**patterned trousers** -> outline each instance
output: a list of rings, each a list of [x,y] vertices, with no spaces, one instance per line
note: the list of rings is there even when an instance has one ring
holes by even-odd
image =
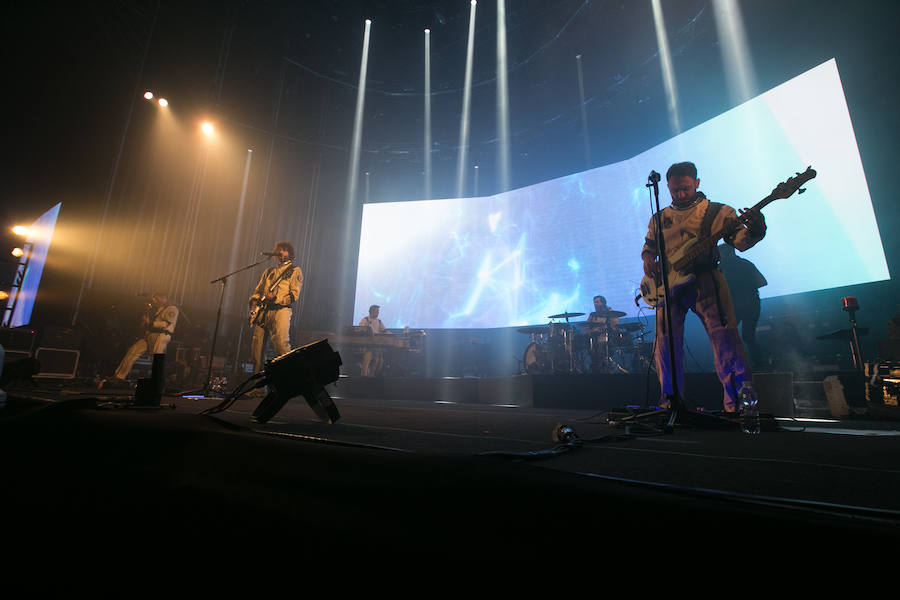
[[[752,375],[737,328],[731,297],[724,275],[718,269],[698,274],[695,280],[677,291],[671,307],[672,329],[675,357],[675,367],[680,395],[684,399],[683,357],[684,329],[685,318],[689,310],[697,314],[704,326],[712,345],[716,372],[724,390],[723,406],[727,412],[738,411],[738,393],[744,381],[752,382]],[[655,360],[661,388],[664,394],[672,394],[673,389],[669,353],[669,334],[665,325],[665,306],[656,310],[656,343]]]

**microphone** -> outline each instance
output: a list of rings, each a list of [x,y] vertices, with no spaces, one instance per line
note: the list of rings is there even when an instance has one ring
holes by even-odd
[[[657,172],[655,170],[651,170],[651,172],[647,180],[651,183],[659,183],[661,180],[661,175]]]
[[[262,256],[271,256],[269,257],[276,256],[280,256],[280,253],[276,252],[260,252],[259,254]]]

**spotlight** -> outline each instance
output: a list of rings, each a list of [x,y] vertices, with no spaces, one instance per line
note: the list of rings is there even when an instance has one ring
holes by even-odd
[[[9,297],[9,293],[6,291],[0,291],[0,300],[7,300]]]
[[[167,107],[168,105],[168,101],[164,98],[159,98],[158,103],[161,107]]]
[[[24,254],[24,250],[19,247],[15,247],[11,252],[12,256],[19,258],[23,256]]]
[[[205,122],[201,125],[201,129],[203,133],[209,136],[213,135],[214,131],[215,131],[213,125],[209,122]]]
[[[26,226],[19,225],[12,228],[13,233],[20,236],[26,236],[29,232],[29,228]]]
[[[152,92],[150,91],[148,91],[143,94],[143,97],[148,100],[152,100],[154,96]]]
[[[327,341],[324,339],[296,349],[272,360],[264,367],[265,376],[263,384],[267,385],[270,391],[253,413],[253,417],[260,423],[265,423],[275,416],[289,399],[302,395],[319,418],[332,424],[340,418],[339,412],[324,386],[339,379],[339,368],[342,363],[339,353],[332,350]]]
[[[431,29],[427,28],[423,31],[427,34],[430,34],[430,30]]]

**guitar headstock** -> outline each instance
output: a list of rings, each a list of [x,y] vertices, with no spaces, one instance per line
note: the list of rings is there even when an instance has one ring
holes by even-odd
[[[801,188],[806,182],[816,177],[817,173],[810,166],[802,173],[798,173],[784,182],[780,183],[772,192],[771,199],[781,199],[788,198],[796,192],[802,194],[806,190]]]

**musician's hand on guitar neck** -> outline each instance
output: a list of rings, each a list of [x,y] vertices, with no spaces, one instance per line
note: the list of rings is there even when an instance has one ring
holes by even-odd
[[[761,237],[765,234],[767,227],[763,214],[757,210],[751,210],[747,208],[744,208],[739,210],[741,218],[743,219],[750,234],[754,237]]]

